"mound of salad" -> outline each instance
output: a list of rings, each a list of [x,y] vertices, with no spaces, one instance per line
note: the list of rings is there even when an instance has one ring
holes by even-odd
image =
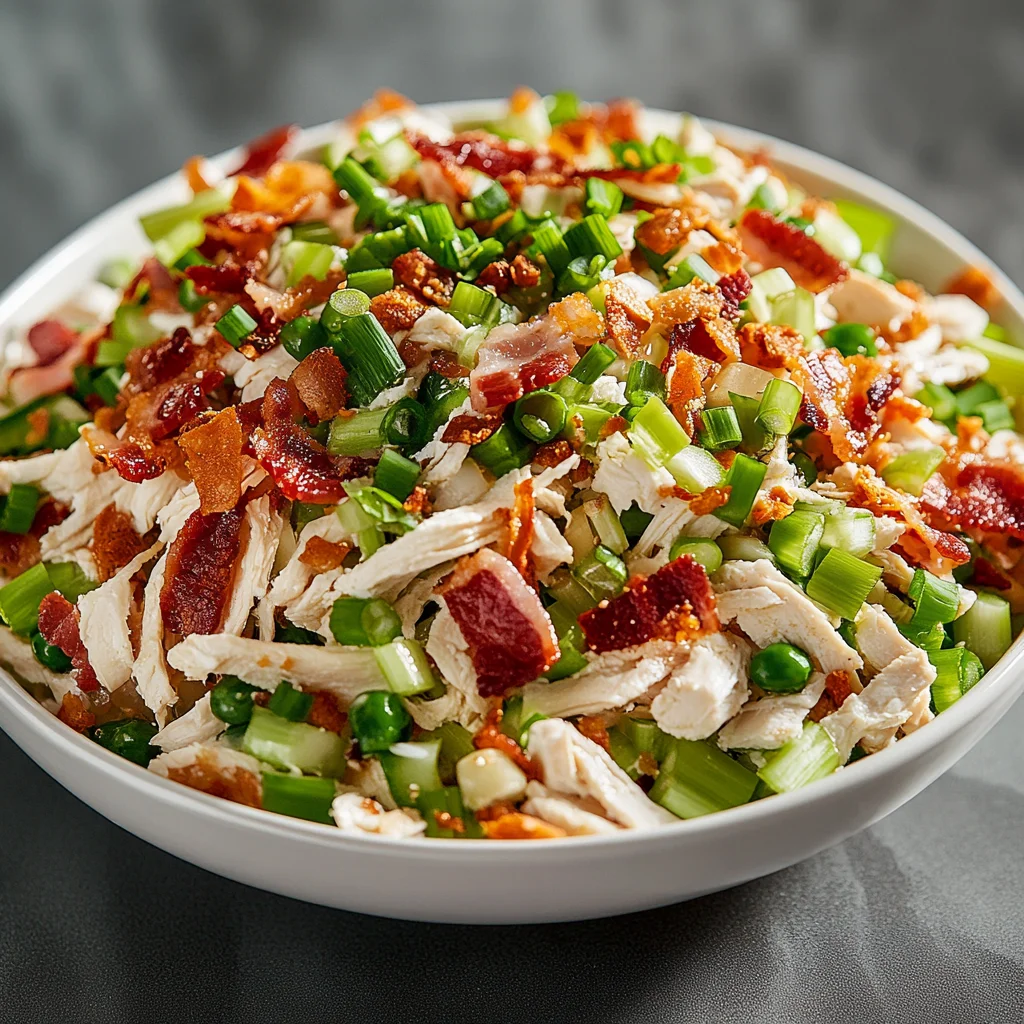
[[[968,267],[934,296],[889,267],[890,218],[854,202],[808,196],[763,154],[729,150],[693,117],[655,118],[631,100],[600,104],[518,90],[498,121],[459,125],[386,91],[348,118],[322,152],[297,154],[298,129],[283,126],[249,145],[240,166],[219,169],[195,157],[182,170],[192,198],[141,218],[152,255],[105,266],[97,282],[7,343],[0,439],[0,660],[67,726],[155,773],[206,793],[365,836],[536,839],[653,828],[800,788],[919,729],[962,697],[1010,646],[1024,602],[1024,440],[1016,429],[1024,356],[988,317],[1002,300],[984,271]]]

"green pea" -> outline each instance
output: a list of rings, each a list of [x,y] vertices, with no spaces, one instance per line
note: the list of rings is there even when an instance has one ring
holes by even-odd
[[[251,718],[253,706],[253,693],[257,689],[234,676],[226,676],[212,689],[210,697],[210,706],[215,716],[230,725],[244,724]]]
[[[749,677],[763,690],[770,693],[794,693],[803,689],[810,677],[812,670],[812,665],[806,653],[798,647],[785,643],[774,643],[759,652],[751,659]]]
[[[385,751],[408,736],[411,723],[410,717],[398,696],[388,691],[370,691],[359,695],[349,708],[349,719],[353,732],[363,753],[376,753]]]
[[[151,746],[150,742],[157,731],[156,726],[141,719],[125,719],[96,726],[92,729],[91,734],[95,742],[112,752],[143,767],[147,766],[152,757],[159,753],[158,749]]]
[[[45,667],[56,673],[67,673],[72,667],[72,661],[63,651],[60,647],[48,643],[41,633],[37,632],[32,635],[31,645],[34,655],[39,662]]]

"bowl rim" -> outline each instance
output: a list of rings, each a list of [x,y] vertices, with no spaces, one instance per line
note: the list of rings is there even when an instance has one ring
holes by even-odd
[[[673,843],[742,825],[754,825],[766,817],[824,801],[896,770],[935,748],[982,713],[1006,689],[1024,657],[1024,633],[975,687],[924,727],[880,751],[800,789],[689,820],[682,820],[650,830],[625,829],[609,835],[568,836],[556,842],[528,843],[512,840],[475,839],[443,842],[422,836],[402,838],[346,833],[336,827],[281,815],[214,797],[162,777],[115,755],[70,729],[45,708],[8,672],[0,667],[0,710],[5,721],[12,717],[40,743],[55,746],[54,754],[93,769],[153,800],[222,824],[314,844],[392,855],[405,851],[476,860],[479,856],[506,857],[513,846],[516,859],[568,857],[627,844]],[[1024,321],[1024,295],[1004,272],[952,226],[893,188],[830,157],[752,129],[702,118],[702,123],[719,138],[738,149],[766,149],[775,161],[826,179],[839,190],[862,197],[945,246],[967,265],[981,266],[991,275],[1007,308]],[[124,215],[144,209],[152,202],[165,202],[180,186],[180,174],[175,172],[129,196],[94,217],[39,258],[0,294],[0,331],[16,320],[19,306],[37,290],[36,278],[50,275],[53,264],[68,266],[105,234],[109,224]],[[460,120],[495,118],[504,108],[504,99],[421,104],[422,109]],[[335,137],[341,122],[331,121],[303,130],[297,139],[300,150],[308,150]],[[243,149],[240,145],[209,159],[214,166],[225,167],[240,159]],[[679,119],[680,113],[647,107],[646,114],[657,120]]]

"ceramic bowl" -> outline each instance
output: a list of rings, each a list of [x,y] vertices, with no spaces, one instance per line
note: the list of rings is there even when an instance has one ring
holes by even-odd
[[[333,828],[260,811],[209,796],[165,780],[110,753],[67,728],[35,702],[10,676],[0,672],[0,725],[27,754],[67,789],[119,826],[178,857],[235,880],[314,903],[390,917],[449,922],[506,923],[573,920],[637,911],[688,899],[769,874],[834,845],[899,808],[963,756],[1009,708],[1024,686],[1020,641],[973,690],[930,724],[890,747],[801,790],[653,831],[537,842],[398,840],[346,835]],[[994,318],[1024,338],[1024,295],[969,242],[929,212],[881,183],[827,158],[751,131],[705,122],[724,142],[746,149],[765,149],[790,178],[822,196],[851,198],[883,209],[899,223],[890,259],[895,269],[934,290],[965,264],[980,266],[990,273],[1004,299]],[[0,297],[0,337],[35,321],[90,280],[107,258],[146,251],[137,216],[189,197],[177,173],[111,208],[36,263]],[[497,102],[441,105],[438,109],[458,121],[497,117]],[[326,125],[306,131],[302,145],[312,150],[331,138],[337,126]],[[678,130],[678,114],[650,112],[660,129]],[[238,150],[219,157],[217,163],[238,163]]]

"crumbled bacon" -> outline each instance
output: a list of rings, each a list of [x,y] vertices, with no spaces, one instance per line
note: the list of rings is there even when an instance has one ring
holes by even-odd
[[[257,808],[262,806],[260,778],[252,772],[237,766],[222,769],[212,752],[200,749],[193,763],[169,768],[167,778],[212,796]]]
[[[648,303],[654,314],[652,328],[667,335],[674,325],[691,321],[697,318],[712,320],[722,315],[725,300],[721,292],[717,287],[699,279],[695,279],[685,286],[665,292],[651,298]]]
[[[627,284],[618,285],[614,284],[609,288],[605,298],[605,322],[608,335],[621,354],[630,359],[636,359],[641,353],[641,341],[651,324],[653,318],[650,308],[638,292]]]
[[[676,354],[681,351],[686,351],[704,359],[718,362],[739,358],[739,347],[733,327],[720,317],[708,318],[701,317],[673,325],[668,340],[668,353],[662,363],[662,370],[667,373],[675,361]]]
[[[246,310],[256,319],[256,326],[238,349],[246,358],[251,360],[268,351],[277,344],[284,322],[278,318],[270,308],[260,311],[253,309]]]
[[[532,586],[534,579],[531,550],[534,534],[534,523],[535,507],[532,477],[514,484],[514,501],[508,517],[508,535],[507,558],[516,568],[525,581]]]
[[[329,169],[321,163],[303,160],[277,160],[261,179],[245,176],[239,177],[231,202],[232,210],[263,211],[281,216],[284,222],[291,222],[305,215],[313,204],[327,201],[332,207],[340,192]]]
[[[854,691],[849,673],[844,670],[835,670],[827,674],[825,681],[825,690],[831,698],[837,708],[842,706],[845,701]]]
[[[415,485],[412,491],[402,504],[403,509],[410,514],[422,516],[429,515],[432,509],[429,493],[425,487],[421,485]]]
[[[253,431],[251,445],[254,455],[286,498],[319,504],[335,504],[344,497],[342,464],[333,460],[324,447],[296,423],[298,396],[283,380],[275,379],[268,387],[263,399],[262,410],[263,425]],[[351,478],[355,473],[350,472],[343,478]]]
[[[573,448],[567,440],[555,440],[542,445],[536,450],[533,460],[533,464],[546,468],[552,468],[559,465],[573,454]]]
[[[721,275],[717,285],[729,301],[737,307],[750,291],[752,284],[749,277],[743,269],[744,255],[741,250],[725,241],[717,241],[701,250],[701,254],[711,267]]]
[[[1012,588],[1012,582],[1004,576],[1000,570],[987,559],[979,555],[974,559],[972,581],[976,586],[989,587],[1000,590],[1008,590]]]
[[[492,413],[481,415],[466,413],[457,415],[450,420],[446,426],[440,440],[447,444],[458,443],[473,445],[480,443],[492,435],[502,424],[502,413]]]
[[[98,514],[93,525],[92,555],[96,566],[98,580],[102,583],[109,579],[145,549],[147,545],[134,528],[132,517],[111,503]]]
[[[316,573],[323,573],[339,567],[352,549],[350,545],[344,542],[338,543],[328,541],[322,537],[314,535],[308,538],[304,546],[303,552],[299,555],[299,561],[308,566]]]
[[[27,342],[35,354],[38,366],[48,366],[76,344],[79,335],[60,320],[48,319],[36,323],[27,331]]]
[[[96,718],[81,695],[69,690],[63,697],[57,715],[58,719],[78,733],[84,734],[96,724]]]
[[[755,525],[762,526],[769,522],[786,518],[793,510],[793,500],[790,494],[781,486],[776,486],[771,488],[768,495],[757,500],[752,511],[752,520]]]
[[[542,819],[516,811],[493,819],[480,822],[481,826],[489,839],[512,840],[532,840],[561,838],[567,835],[565,830]]]
[[[631,580],[622,594],[581,615],[579,621],[589,646],[599,653],[631,647],[656,638],[685,641],[720,629],[714,596],[704,568],[689,555],[683,555],[647,577],[638,576]]]
[[[225,374],[219,370],[207,370],[198,374],[196,379],[176,382],[168,387],[155,410],[154,418],[149,428],[149,435],[153,441],[163,440],[172,436],[193,419],[210,408],[207,396],[225,380]]]
[[[387,333],[393,335],[399,331],[410,329],[429,307],[425,304],[410,291],[403,287],[396,287],[374,297],[370,304],[370,311],[377,319]]]
[[[192,341],[188,328],[178,327],[170,337],[150,346],[132,349],[125,358],[125,366],[129,379],[125,389],[129,393],[148,391],[177,377],[190,368],[196,358],[198,347]]]
[[[481,696],[499,696],[538,677],[558,659],[560,652],[555,631],[535,591],[525,582],[511,562],[488,547],[461,559],[452,574],[439,590],[466,642],[477,676],[477,687]]]
[[[511,265],[506,259],[499,259],[485,266],[479,273],[474,283],[479,287],[492,289],[499,296],[504,295],[512,286],[512,278]]]
[[[736,317],[738,316],[740,303],[746,299],[752,289],[752,281],[746,271],[741,267],[727,275],[720,277],[716,284],[726,300],[734,309]]]
[[[99,460],[114,469],[121,478],[129,482],[138,483],[158,477],[166,471],[167,465],[165,458],[150,449],[145,449],[139,444],[133,441],[128,441],[98,456]]]
[[[846,278],[849,272],[847,267],[824,249],[818,242],[794,225],[778,219],[764,209],[748,209],[739,222],[739,230],[745,252],[751,259],[765,267],[781,267],[787,271],[797,285],[815,293],[820,292]]]
[[[689,509],[696,516],[703,516],[711,513],[728,502],[731,491],[731,486],[720,486],[716,487],[710,487],[689,499]]]
[[[282,292],[254,279],[247,281],[244,286],[244,291],[252,299],[257,311],[271,313],[282,322],[290,321],[303,312],[325,303],[344,279],[344,271],[336,268],[328,271],[321,281],[310,275],[304,276],[295,286],[287,288]]]
[[[488,712],[483,727],[472,736],[475,749],[497,749],[505,753],[530,779],[536,779],[540,776],[537,767],[516,740],[501,731],[500,722],[503,714],[501,708],[497,707]]]
[[[921,510],[946,527],[974,531],[1003,533],[1024,541],[1024,470],[1010,463],[1000,464],[963,460],[959,467],[947,465],[928,481],[921,496]]]
[[[469,376],[471,372],[470,368],[463,366],[454,354],[445,350],[437,350],[431,354],[430,369],[451,380],[461,379]]]
[[[168,549],[164,582],[160,597],[160,604],[165,630],[183,636],[214,633],[219,630],[229,598],[241,545],[241,530],[245,514],[244,503],[240,503],[228,511],[205,515],[198,509],[189,516]]]
[[[600,746],[607,752],[611,752],[608,726],[602,717],[598,715],[589,715],[579,718],[576,722],[576,727],[580,733]]]
[[[968,266],[953,277],[942,289],[943,293],[961,294],[965,295],[984,308],[988,309],[995,305],[1000,299],[998,288],[985,271],[975,266]]]
[[[798,364],[799,358],[807,352],[802,336],[792,327],[767,324],[749,323],[741,327],[738,333],[742,362],[766,369],[793,368]]]
[[[646,249],[658,256],[667,256],[683,245],[691,232],[705,227],[710,219],[708,212],[694,203],[678,208],[662,208],[654,210],[651,217],[638,225],[635,231],[636,241]]]
[[[73,369],[85,360],[91,344],[101,330],[88,334],[76,335],[73,344],[47,365],[33,365],[17,367],[11,373],[7,384],[8,397],[15,406],[25,404],[45,395],[53,395],[70,388],[74,385]]]
[[[501,140],[485,132],[465,132],[455,135],[448,143],[438,143],[417,132],[407,129],[406,136],[409,142],[424,159],[434,161],[444,166],[469,167],[496,179],[515,171],[526,172],[534,169],[538,161],[538,153],[522,145]]]
[[[453,274],[419,249],[414,249],[396,257],[392,264],[392,268],[395,281],[412,291],[424,301],[437,306],[447,307],[456,283]]]
[[[346,382],[347,372],[336,354],[329,347],[315,350],[303,359],[290,375],[300,399],[310,414],[310,419],[313,424],[331,419],[345,406],[347,399]]]
[[[241,263],[231,257],[222,263],[213,265],[197,264],[186,268],[185,276],[192,281],[198,294],[203,295],[214,293],[222,293],[232,295],[243,293],[246,285],[259,270],[259,261],[249,260]]]
[[[145,299],[147,312],[160,311],[179,313],[181,309],[178,300],[178,284],[168,269],[154,257],[150,257],[144,261],[136,275],[123,290],[124,302],[138,302]]]
[[[480,412],[505,406],[528,392],[552,383],[567,374],[579,359],[573,342],[561,332],[549,316],[539,320],[518,325],[506,324],[493,329],[478,349],[477,365],[470,375],[472,407]]]
[[[59,647],[72,662],[72,673],[80,689],[84,692],[93,692],[99,688],[99,682],[88,658],[88,653],[80,635],[78,610],[58,592],[54,591],[42,598],[39,609],[38,629],[48,644]]]
[[[184,454],[187,468],[195,484],[200,501],[200,511],[204,514],[227,512],[237,504],[241,496],[243,469],[243,433],[235,407],[229,406],[178,438],[178,445]]]
[[[675,352],[668,382],[667,403],[690,437],[694,435],[698,416],[704,404],[703,380],[707,374],[709,366],[716,365],[685,349],[680,349]]]
[[[584,294],[576,291],[560,301],[549,306],[547,314],[561,332],[571,337],[576,345],[587,346],[600,341],[606,336],[605,320]]]
[[[313,695],[313,702],[306,718],[308,724],[336,733],[342,733],[347,723],[347,716],[339,706],[337,696],[329,691],[317,690],[311,691]]]
[[[260,178],[278,160],[285,149],[299,132],[298,126],[289,124],[277,127],[246,144],[243,162],[228,175],[235,176],[245,174]]]
[[[402,94],[388,88],[379,88],[374,93],[373,98],[347,116],[345,120],[352,127],[356,129],[387,114],[415,107],[414,103]]]

